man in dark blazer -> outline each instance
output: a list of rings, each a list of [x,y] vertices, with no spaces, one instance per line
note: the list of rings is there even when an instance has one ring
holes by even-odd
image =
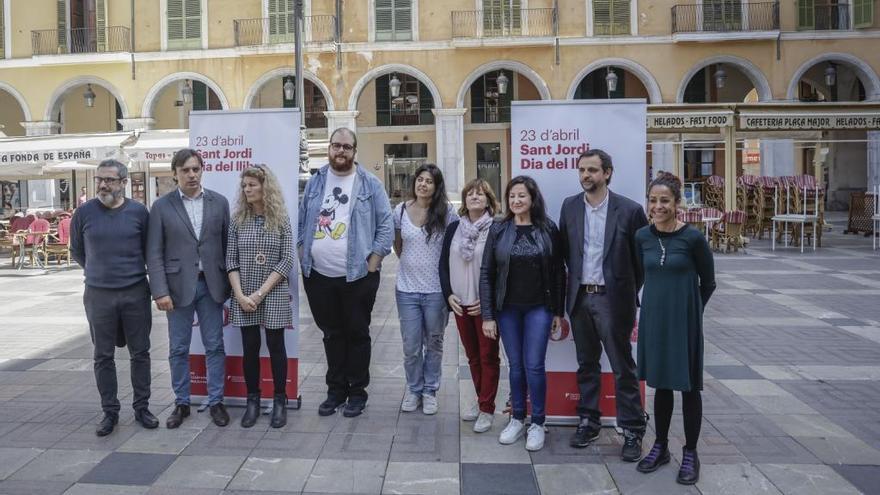
[[[634,233],[648,223],[641,205],[608,189],[613,171],[612,158],[602,150],[593,149],[580,154],[578,161],[578,173],[584,192],[566,198],[562,207],[559,224],[568,276],[566,295],[566,308],[572,324],[578,362],[577,377],[580,395],[578,410],[581,421],[570,441],[572,447],[585,447],[599,435],[600,423],[599,401],[601,377],[600,358],[603,346],[614,373],[616,394],[617,425],[623,429],[625,438],[621,458],[634,463],[641,457],[641,441],[646,425],[635,364],[631,352],[631,336],[634,326],[638,292],[643,282],[643,273],[634,242]]]
[[[169,336],[169,360],[176,407],[166,421],[167,428],[177,428],[190,413],[190,378],[189,355],[194,314],[198,315],[199,328],[206,355],[208,400],[212,420],[219,426],[226,426],[230,419],[222,401],[225,379],[225,354],[223,342],[223,305],[230,293],[225,261],[229,220],[229,207],[227,199],[218,193],[202,188],[201,181],[204,165],[196,150],[182,149],[174,155],[171,165],[178,187],[156,201],[152,208],[147,247],[147,261],[151,292],[158,308],[167,313]]]

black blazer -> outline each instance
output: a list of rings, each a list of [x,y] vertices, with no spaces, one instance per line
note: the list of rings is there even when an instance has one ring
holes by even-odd
[[[631,329],[635,321],[635,311],[638,304],[638,292],[643,284],[644,276],[635,241],[635,232],[648,223],[643,207],[634,201],[609,190],[608,208],[605,227],[602,267],[608,299],[612,306],[611,311],[614,318],[613,327],[626,326]],[[584,217],[586,211],[583,192],[564,199],[560,216],[560,232],[568,274],[566,297],[566,310],[570,314],[573,309],[581,283],[584,253]]]
[[[450,278],[449,259],[452,240],[461,220],[456,220],[448,225],[444,235],[439,265],[439,270],[441,289],[445,301],[449,310],[452,311],[452,309],[448,302],[449,296],[452,295],[452,291]]]
[[[492,321],[496,319],[496,312],[501,310],[505,300],[509,277],[518,275],[509,271],[510,255],[515,238],[516,229],[515,222],[511,219],[494,223],[490,229],[484,249],[480,275],[480,293],[481,313],[483,321]],[[545,303],[555,316],[564,316],[564,274],[562,246],[559,231],[554,223],[548,219],[546,228],[535,230],[541,234],[537,239],[540,243],[544,254],[542,258],[542,271]]]

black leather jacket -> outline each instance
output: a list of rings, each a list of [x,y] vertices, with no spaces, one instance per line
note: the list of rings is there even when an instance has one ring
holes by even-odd
[[[517,273],[509,273],[510,254],[516,237],[516,227],[512,219],[494,223],[489,232],[484,250],[480,276],[480,291],[481,313],[483,321],[496,321],[496,312],[501,310],[505,300],[509,277],[516,277]],[[561,240],[556,225],[548,219],[546,229],[536,229],[541,235],[536,237],[543,251],[542,262],[542,272],[545,303],[555,316],[564,316],[564,286],[565,276]]]

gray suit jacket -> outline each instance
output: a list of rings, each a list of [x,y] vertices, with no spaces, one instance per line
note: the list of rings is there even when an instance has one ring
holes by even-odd
[[[202,264],[202,269],[212,299],[218,303],[224,302],[229,297],[230,287],[226,270],[226,254],[229,219],[229,204],[225,197],[209,189],[204,189],[204,210],[201,232],[198,240],[180,197],[179,189],[175,189],[154,202],[150,215],[146,255],[151,292],[154,300],[170,294],[175,307],[189,306],[194,300],[199,270],[199,259]]]
[[[609,191],[608,209],[605,227],[602,267],[606,290],[612,305],[611,311],[615,319],[614,326],[627,325],[631,329],[635,319],[635,311],[637,304],[637,294],[645,280],[635,244],[635,232],[648,223],[642,206],[627,198]],[[559,227],[563,245],[563,253],[568,273],[566,292],[566,310],[570,314],[573,309],[582,280],[585,206],[583,192],[565,199],[561,210]]]

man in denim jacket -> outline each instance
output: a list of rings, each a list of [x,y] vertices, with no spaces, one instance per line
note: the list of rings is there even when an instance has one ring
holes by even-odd
[[[357,137],[349,128],[337,128],[331,136],[328,153],[330,162],[307,182],[300,204],[297,242],[305,290],[314,320],[322,332],[328,367],[326,378],[328,393],[326,400],[319,406],[319,415],[326,416],[333,414],[344,404],[343,416],[350,417],[360,416],[366,405],[371,345],[369,326],[380,278],[379,271],[382,258],[390,253],[393,239],[393,222],[389,200],[382,184],[375,176],[356,164],[354,159],[357,149]]]

